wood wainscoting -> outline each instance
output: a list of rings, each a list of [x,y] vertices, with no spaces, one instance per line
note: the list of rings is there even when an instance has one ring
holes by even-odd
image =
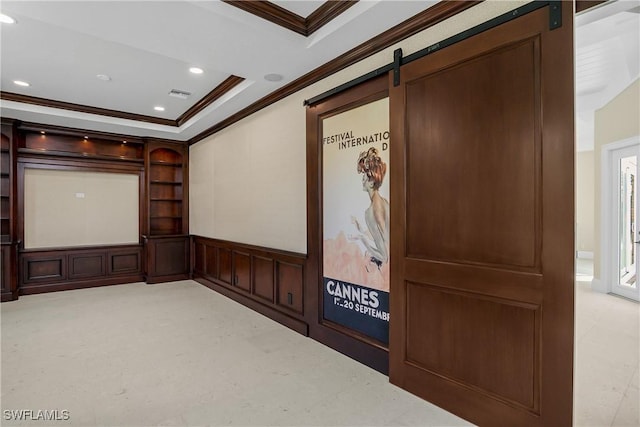
[[[192,236],[192,252],[193,279],[198,282],[300,333],[304,335],[308,335],[308,323],[305,319],[305,301],[304,270],[307,255],[196,236]]]
[[[141,244],[127,245],[36,249],[22,250],[19,255],[20,271],[19,285],[20,294],[24,295],[56,291],[137,282],[143,281],[143,248]]]

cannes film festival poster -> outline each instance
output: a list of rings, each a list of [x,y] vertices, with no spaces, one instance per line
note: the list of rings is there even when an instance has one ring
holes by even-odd
[[[390,280],[389,253],[389,142],[388,97],[339,114],[323,120],[323,286],[323,318],[359,332],[388,345],[389,325],[389,284]]]

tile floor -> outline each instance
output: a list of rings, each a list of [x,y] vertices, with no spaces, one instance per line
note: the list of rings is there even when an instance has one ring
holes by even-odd
[[[1,425],[110,426],[200,425],[281,426],[457,426],[470,424],[388,383],[387,377],[282,326],[194,282],[188,281],[156,285],[133,284],[21,297],[18,301],[1,304],[2,360],[2,409],[68,409],[70,420],[48,423],[6,421],[2,416]],[[576,298],[575,426],[639,426],[638,384],[640,309],[637,303],[613,296],[591,292],[589,262],[579,261]]]
[[[640,305],[636,302],[612,295],[593,292],[591,288],[593,269],[591,260],[577,260],[576,293],[576,324],[575,337],[576,343],[574,397],[574,421],[576,426],[623,426],[636,427],[640,426],[640,403],[638,380],[640,361],[640,342],[639,338],[640,324]]]
[[[71,419],[48,424],[58,426],[227,426],[461,426],[470,424],[388,383],[387,377],[232,301],[192,281],[156,285],[132,284],[20,297],[18,301],[2,304],[2,409],[67,409]],[[48,425],[41,422],[11,422],[3,420],[2,425]]]

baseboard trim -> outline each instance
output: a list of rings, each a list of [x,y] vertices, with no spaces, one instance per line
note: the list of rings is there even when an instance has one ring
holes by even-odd
[[[23,285],[19,290],[19,295],[27,295],[44,293],[61,291],[81,289],[96,287],[116,285],[140,282],[144,282],[144,278],[141,274],[134,276],[129,276],[115,277],[108,280],[103,279],[72,282],[73,281],[59,283],[36,285],[31,284],[27,286]]]
[[[153,277],[147,276],[146,279],[146,284],[156,284],[169,282],[186,280],[190,279],[190,274],[186,273],[184,274],[180,274],[164,276],[151,276]]]
[[[6,302],[16,300],[18,299],[18,294],[17,289],[15,292],[7,291],[2,291],[1,296],[1,302]]]
[[[577,258],[584,259],[594,259],[594,252],[592,251],[577,251]]]
[[[250,298],[233,291],[224,286],[218,284],[202,277],[194,277],[193,280],[202,285],[227,297],[265,316],[303,335],[308,336],[308,324],[264,305]]]

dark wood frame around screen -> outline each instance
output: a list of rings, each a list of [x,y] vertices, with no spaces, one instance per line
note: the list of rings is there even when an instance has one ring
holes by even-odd
[[[20,156],[18,160],[17,178],[19,191],[18,194],[17,236],[20,243],[19,250],[24,250],[24,215],[25,211],[24,188],[25,169],[40,169],[91,172],[114,173],[138,175],[139,179],[139,232],[138,243],[142,243],[142,233],[145,228],[146,208],[145,200],[146,200],[144,167],[141,163],[135,162],[126,162],[90,161],[85,161],[77,162],[73,160],[65,159],[56,159],[48,157],[32,156],[34,157]]]
[[[322,120],[335,115],[386,97],[388,96],[388,75],[382,75],[336,95],[317,104],[309,106],[306,113],[307,175],[307,242],[308,258],[305,276],[305,306],[306,318],[309,324],[309,336],[314,339],[339,351],[384,374],[388,374],[388,349],[375,340],[348,328],[323,319],[322,266],[323,255],[322,240],[323,219],[322,204]]]

